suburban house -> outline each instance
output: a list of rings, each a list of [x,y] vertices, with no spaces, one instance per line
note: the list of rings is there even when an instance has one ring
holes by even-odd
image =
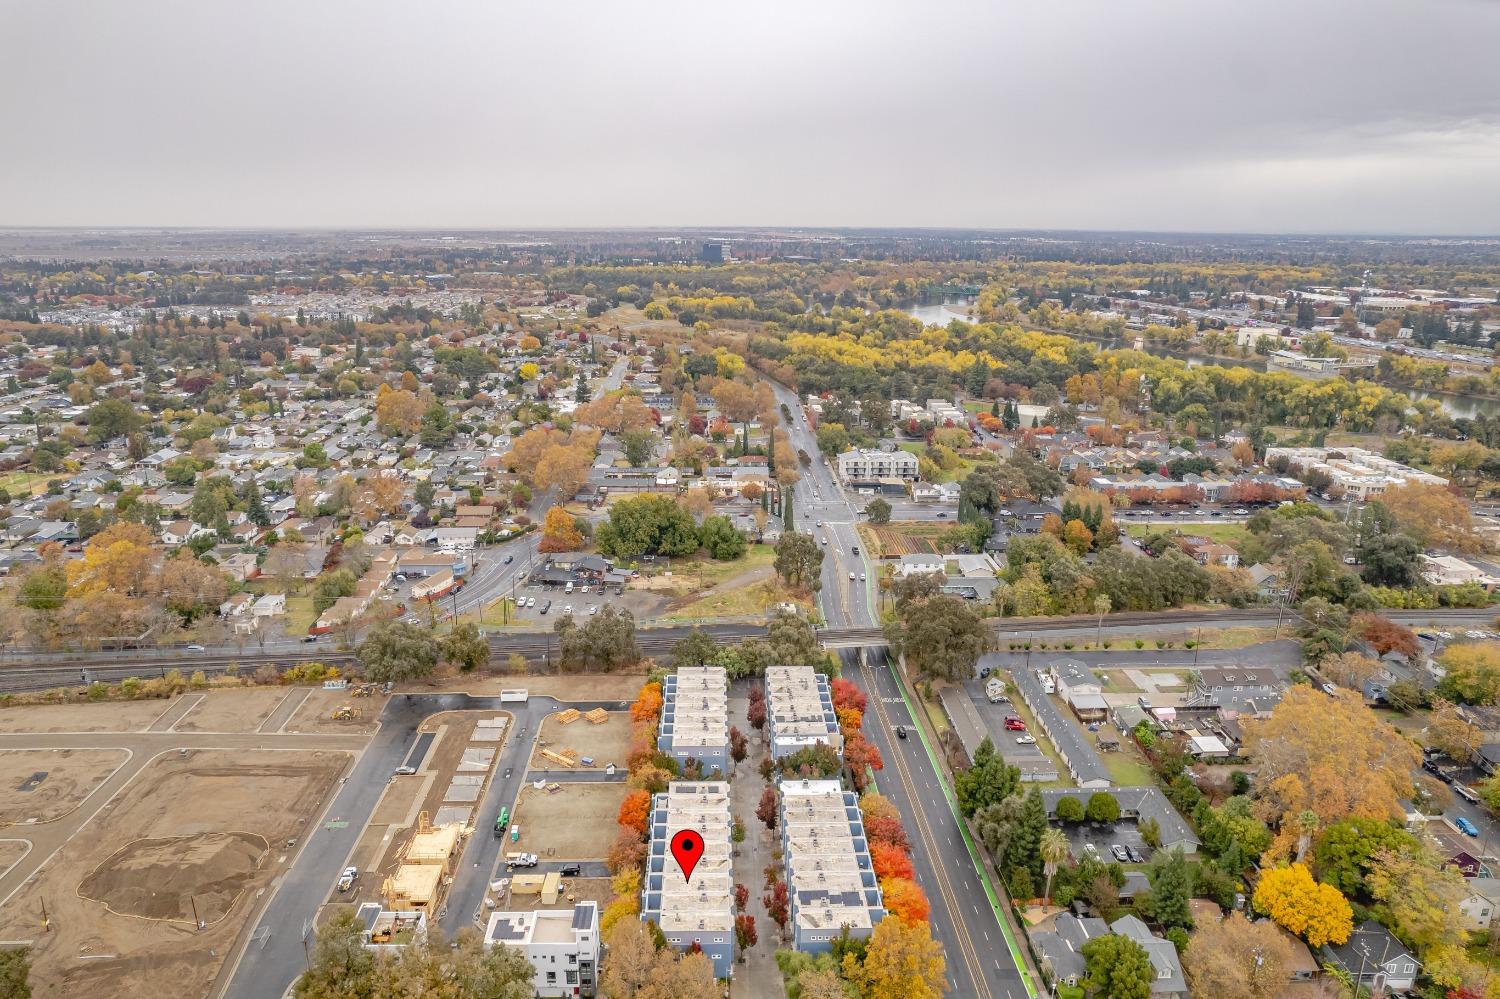
[[[1086,723],[1104,722],[1108,715],[1108,705],[1102,695],[1102,688],[1097,677],[1080,662],[1069,661],[1052,666],[1051,671],[1058,693],[1080,721]]]
[[[1081,950],[1089,941],[1112,933],[1136,941],[1146,952],[1155,973],[1150,995],[1164,999],[1186,999],[1189,995],[1183,970],[1174,945],[1169,941],[1153,935],[1143,922],[1134,915],[1126,915],[1109,924],[1097,917],[1080,917],[1066,911],[1056,917],[1053,930],[1030,933],[1031,944],[1039,954],[1043,968],[1057,983],[1077,987],[1086,974],[1086,963]]]
[[[1357,984],[1373,991],[1378,985],[1388,993],[1409,990],[1415,984],[1419,962],[1395,936],[1374,920],[1367,920],[1355,928],[1346,944],[1336,946],[1328,945],[1323,948],[1327,958],[1350,975]]]
[[[1275,670],[1267,667],[1201,667],[1197,672],[1193,690],[1186,701],[1189,706],[1211,706],[1239,714],[1259,715],[1268,712],[1280,702],[1284,688]]]
[[[1497,910],[1500,910],[1500,879],[1489,877],[1476,877],[1465,880],[1468,893],[1459,903],[1459,911],[1464,920],[1466,928],[1472,931],[1487,931],[1497,922]]]
[[[1184,974],[1175,945],[1170,941],[1152,934],[1143,921],[1133,914],[1120,917],[1111,926],[1112,932],[1137,942],[1146,952],[1157,975],[1151,984],[1151,995],[1163,999],[1188,999],[1189,994]]]

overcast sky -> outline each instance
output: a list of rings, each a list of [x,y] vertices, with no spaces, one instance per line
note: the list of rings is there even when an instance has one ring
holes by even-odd
[[[1500,233],[1500,4],[1491,0],[1175,2],[1163,0],[993,0],[971,3],[865,0],[629,2],[625,0],[398,0],[3,0],[0,4],[0,225],[363,226],[453,227],[667,225],[945,226],[1304,232]]]

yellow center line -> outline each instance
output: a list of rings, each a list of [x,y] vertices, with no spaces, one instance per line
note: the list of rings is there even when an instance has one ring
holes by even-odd
[[[893,746],[893,754],[900,779],[909,796],[920,835],[927,846],[940,893],[952,915],[953,931],[959,942],[963,959],[975,984],[976,995],[991,996],[984,974],[984,970],[967,932],[963,916],[955,895],[944,873],[936,838],[929,827],[913,781],[899,749]],[[861,666],[869,681],[868,685],[876,704],[877,714],[881,723],[890,731],[890,721],[870,666],[866,660]],[[920,724],[919,720],[913,718],[913,724]]]

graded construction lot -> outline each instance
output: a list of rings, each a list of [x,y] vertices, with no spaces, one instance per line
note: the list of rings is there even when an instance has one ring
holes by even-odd
[[[269,687],[214,691],[196,704],[176,724],[172,730],[180,732],[244,732],[255,731],[287,697],[296,692],[291,688]]]
[[[541,727],[538,749],[532,756],[530,768],[540,770],[558,770],[567,769],[543,756],[540,749],[546,748],[558,753],[564,749],[576,750],[580,758],[592,758],[597,769],[611,763],[624,767],[631,735],[631,720],[628,712],[611,712],[607,722],[597,726],[581,716],[568,725],[561,724],[556,713],[547,716]]]
[[[346,753],[329,751],[190,750],[169,753],[152,762],[0,909],[0,939],[32,941],[32,981],[37,995],[100,995],[149,998],[206,996],[259,894],[289,864],[288,840],[304,838],[350,758]],[[44,904],[51,923],[48,932],[38,926]],[[194,931],[194,912],[205,928]]]
[[[0,825],[51,822],[71,812],[101,783],[129,758],[126,750],[91,749],[0,750]]]
[[[550,793],[527,784],[521,791],[512,821],[522,827],[519,843],[510,849],[534,853],[544,860],[572,861],[597,860],[604,858],[618,831],[615,818],[629,789],[624,783],[559,783],[560,790]]]
[[[0,839],[0,875],[2,875],[27,854],[29,845],[28,841],[17,839]]]
[[[0,710],[0,733],[124,732],[143,731],[177,703],[177,699],[151,699],[136,701],[114,701],[106,703],[83,702],[72,704],[16,706]]]
[[[329,690],[314,688],[284,727],[286,732],[340,734],[368,734],[377,730],[379,717],[388,699],[385,695],[378,694],[356,698],[350,690]],[[336,709],[345,705],[355,709],[361,716],[353,720],[333,720],[331,716]]]

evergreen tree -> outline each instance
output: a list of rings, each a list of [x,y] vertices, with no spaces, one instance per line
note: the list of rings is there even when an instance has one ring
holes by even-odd
[[[1149,913],[1157,922],[1168,928],[1174,927],[1191,928],[1192,920],[1189,904],[1193,889],[1193,878],[1182,850],[1177,847],[1166,862],[1158,865],[1152,873]]]
[[[1035,880],[1043,877],[1043,863],[1040,851],[1041,837],[1048,827],[1046,809],[1038,789],[1034,786],[1026,795],[1019,823],[1007,853],[1008,860],[1014,865],[1027,867]]]
[[[246,484],[243,495],[246,516],[258,527],[264,527],[269,526],[270,520],[269,515],[264,506],[260,491],[257,482],[252,478]]]

